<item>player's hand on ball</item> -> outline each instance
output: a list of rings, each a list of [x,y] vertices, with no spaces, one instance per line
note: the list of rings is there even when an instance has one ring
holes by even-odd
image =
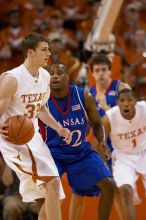
[[[104,161],[108,161],[111,157],[111,153],[109,149],[106,145],[106,144],[102,142],[100,143],[99,143],[98,147],[97,147],[99,151],[100,156],[101,156]]]
[[[8,131],[4,129],[9,125],[5,124],[0,124],[0,135],[6,139],[8,139]]]
[[[70,131],[68,130],[70,129],[64,128],[63,127],[59,129],[59,135],[63,137],[64,137],[64,141],[68,144],[70,144],[72,139],[72,136]]]

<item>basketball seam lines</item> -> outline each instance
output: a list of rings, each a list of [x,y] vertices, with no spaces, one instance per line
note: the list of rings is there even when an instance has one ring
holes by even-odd
[[[11,127],[10,125],[11,129],[11,131],[13,135],[14,140],[16,141],[16,137],[14,135],[12,127],[12,122],[10,123]],[[12,139],[10,136],[10,141]],[[13,118],[13,120],[14,120],[14,119]]]
[[[25,116],[23,114],[23,120],[20,127],[19,131],[20,132],[16,135],[19,136],[21,130],[25,120]],[[19,119],[18,120],[19,122]]]
[[[16,143],[17,142],[22,139],[24,139],[31,130],[32,128],[33,130],[33,125],[32,125],[28,132],[25,134],[26,135],[18,139],[16,139]]]
[[[13,129],[12,124],[14,123],[9,124],[11,125],[11,129],[13,136],[14,137],[10,137],[10,141],[11,140],[16,142],[16,144],[19,144],[19,141],[24,139],[29,133],[31,130],[32,129],[34,128],[32,123],[30,130],[29,128],[29,131],[25,134],[26,135],[18,139],[17,138],[18,135],[19,136],[21,130],[25,120],[25,117],[24,117],[22,122],[21,125],[20,129],[19,130],[19,134],[18,132],[17,136],[15,136],[14,135],[13,131],[12,127]],[[13,118],[13,120],[14,120],[14,119]]]

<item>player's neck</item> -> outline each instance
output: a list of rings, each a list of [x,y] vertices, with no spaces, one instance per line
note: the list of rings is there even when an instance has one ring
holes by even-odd
[[[39,67],[37,65],[33,65],[33,63],[31,63],[27,60],[25,60],[24,65],[25,67],[32,76],[35,77],[39,75]]]
[[[106,82],[102,83],[96,83],[96,90],[98,91],[105,92],[109,87],[111,83],[112,79],[110,79]]]

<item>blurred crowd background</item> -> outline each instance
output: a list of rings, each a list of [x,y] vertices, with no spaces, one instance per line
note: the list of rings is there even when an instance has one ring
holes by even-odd
[[[50,43],[50,48],[52,55],[50,61],[60,60],[69,66],[70,72],[70,78],[71,82],[75,82],[83,86],[91,86],[94,82],[88,66],[92,57],[93,53],[105,53],[109,56],[113,63],[112,72],[112,79],[120,79],[129,83],[138,94],[141,97],[145,96],[146,72],[146,20],[145,16],[146,10],[146,0],[124,0],[117,19],[116,20],[112,33],[110,33],[108,41],[102,46],[97,43],[94,43],[87,46],[86,41],[90,32],[92,32],[93,23],[97,16],[99,8],[101,4],[101,0],[47,0],[0,0],[0,73],[1,73],[18,65],[23,61],[23,59],[20,49],[20,45],[23,38],[27,33],[34,31],[41,33],[49,37]]]
[[[146,17],[146,0],[124,0],[113,29],[108,38],[107,42],[101,45],[96,42],[87,44],[87,39],[89,34],[92,33],[94,20],[97,18],[99,8],[101,4],[101,0],[28,0],[0,0],[0,73],[1,73],[18,65],[23,62],[23,58],[20,45],[23,38],[28,33],[33,31],[38,32],[47,36],[50,42],[50,50],[51,52],[50,63],[59,60],[66,64],[69,68],[70,78],[70,82],[78,84],[79,86],[88,87],[92,86],[95,83],[90,68],[90,63],[95,53],[96,54],[104,54],[108,56],[112,62],[112,79],[120,79],[129,84],[135,91],[139,99],[146,99]],[[18,195],[18,190],[13,190],[15,189],[14,185],[17,185],[16,177],[10,180],[13,175],[12,172],[5,180],[5,167],[1,162],[0,176],[1,181],[0,186],[0,195],[1,205],[4,204],[6,197],[13,194]],[[32,215],[32,207],[18,208],[18,204],[16,207],[12,207],[13,201],[10,206],[15,210],[14,213],[9,210],[9,216],[6,216],[4,220],[13,220],[22,219],[21,216],[26,220],[36,219],[36,214]],[[28,209],[27,216],[23,215]],[[37,213],[36,208],[33,212]]]

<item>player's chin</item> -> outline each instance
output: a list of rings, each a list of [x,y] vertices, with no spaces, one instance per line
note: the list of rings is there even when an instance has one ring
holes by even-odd
[[[130,112],[127,111],[127,112],[124,111],[123,113],[124,117],[130,117],[131,116]]]
[[[47,67],[48,65],[48,59],[46,59],[42,61],[42,67]]]
[[[42,67],[46,68],[48,66],[48,62],[44,62],[42,66]]]
[[[53,85],[50,87],[54,90],[60,90],[60,86],[58,85]]]

